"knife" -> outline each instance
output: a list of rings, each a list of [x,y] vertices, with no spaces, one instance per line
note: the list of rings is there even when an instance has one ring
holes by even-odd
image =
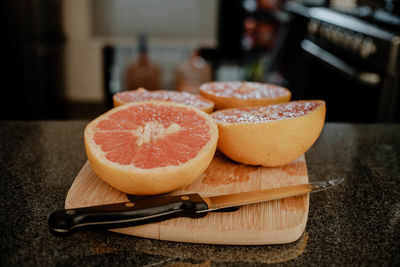
[[[156,222],[177,217],[185,217],[198,218],[206,216],[209,211],[226,211],[226,209],[273,200],[297,196],[328,189],[342,182],[344,178],[334,180],[313,182],[309,184],[304,184],[246,192],[208,197],[202,197],[198,194],[188,194],[176,196],[162,196],[142,198],[138,198],[134,201],[72,209],[64,209],[53,212],[50,216],[48,222],[50,230],[54,235],[60,236],[64,236],[78,230],[101,229],[109,229],[140,225],[152,222]]]

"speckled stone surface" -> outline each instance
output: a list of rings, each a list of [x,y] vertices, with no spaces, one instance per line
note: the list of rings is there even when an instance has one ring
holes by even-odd
[[[306,155],[310,181],[343,177],[347,180],[334,189],[311,195],[309,217],[306,230],[299,240],[291,244],[268,246],[225,246],[177,243],[126,236],[109,232],[82,232],[63,238],[51,236],[47,226],[47,218],[52,211],[63,207],[67,192],[78,172],[86,160],[83,143],[83,130],[87,121],[48,121],[44,122],[0,122],[0,230],[1,266],[110,266],[259,266],[269,263],[285,265],[387,266],[400,265],[400,125],[382,125],[326,124],[321,136]]]

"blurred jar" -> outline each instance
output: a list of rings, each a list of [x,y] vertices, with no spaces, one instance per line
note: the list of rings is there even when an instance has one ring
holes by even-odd
[[[210,64],[207,63],[205,59],[201,57],[197,51],[194,51],[190,56],[187,61],[183,62],[177,67],[176,76],[176,91],[184,91],[195,94],[199,94],[199,88],[201,84],[208,82],[212,80],[212,70]]]
[[[148,56],[147,49],[147,39],[145,35],[139,35],[138,55],[137,59],[128,65],[125,74],[125,90],[133,90],[142,87],[148,90],[157,90],[161,88],[161,71],[158,65],[151,62]]]
[[[257,48],[261,48],[267,52],[274,48],[276,39],[278,35],[279,31],[279,25],[277,22],[271,21],[260,21],[257,25],[256,39],[255,43]]]
[[[249,17],[244,20],[244,32],[242,38],[242,42],[241,40],[242,47],[245,51],[249,51],[253,49],[255,45],[256,32],[257,22],[254,18],[250,17]]]
[[[278,10],[283,4],[284,0],[258,0],[258,8],[261,10]]]

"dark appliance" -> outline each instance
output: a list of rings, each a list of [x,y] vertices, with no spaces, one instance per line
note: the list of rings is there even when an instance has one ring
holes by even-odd
[[[285,74],[290,83],[294,98],[323,99],[327,101],[327,121],[356,122],[366,123],[377,122],[400,122],[399,105],[399,59],[400,36],[393,29],[393,25],[388,29],[383,26],[356,17],[345,13],[322,7],[306,7],[291,2],[285,9],[294,15],[291,28],[291,39],[287,41],[292,43],[292,48],[285,58],[286,65],[292,66]]]
[[[65,39],[62,28],[62,0],[27,0],[25,1],[2,1],[0,6],[3,29],[1,46],[2,54],[1,90],[3,102],[0,109],[0,119],[20,119],[24,120],[39,119],[60,119],[65,118],[63,100],[64,94],[63,63]]]
[[[273,77],[279,76],[277,68],[284,41],[287,35],[286,24],[288,17],[286,13],[282,11],[282,6],[286,0],[277,0],[273,1],[263,0],[220,0],[218,11],[218,32],[217,36],[218,44],[217,48],[213,52],[201,50],[202,56],[211,62],[215,70],[224,64],[241,66],[240,67],[244,74],[236,79],[252,81],[266,82]],[[216,76],[217,81],[219,77]]]

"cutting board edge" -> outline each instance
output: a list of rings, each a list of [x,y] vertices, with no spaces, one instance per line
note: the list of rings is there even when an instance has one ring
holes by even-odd
[[[210,233],[206,231],[196,230],[190,233],[182,233],[182,227],[177,226],[173,227],[170,226],[166,227],[159,223],[116,229],[109,229],[108,231],[127,235],[164,241],[180,242],[187,243],[203,244],[224,245],[262,245],[285,244],[291,243],[296,241],[301,237],[305,230],[308,219],[310,195],[306,195],[307,207],[303,215],[302,222],[293,227],[282,230],[278,229],[267,232],[254,231],[245,233],[243,236],[238,234],[237,230]]]
[[[307,214],[302,223],[294,227],[283,230],[279,230],[263,233],[258,232],[246,233],[245,236],[249,239],[244,239],[243,236],[237,236],[237,231],[229,231],[222,233],[213,233],[211,239],[209,235],[197,235],[196,238],[178,238],[172,234],[159,236],[149,233],[146,229],[146,234],[142,233],[137,233],[131,229],[124,228],[120,229],[109,229],[108,231],[142,238],[146,238],[170,242],[177,242],[199,244],[224,245],[243,245],[247,246],[262,245],[269,245],[288,244],[297,241],[303,234],[305,230],[307,222]],[[229,236],[236,236],[236,238],[229,238]],[[151,228],[155,228],[153,224]]]

